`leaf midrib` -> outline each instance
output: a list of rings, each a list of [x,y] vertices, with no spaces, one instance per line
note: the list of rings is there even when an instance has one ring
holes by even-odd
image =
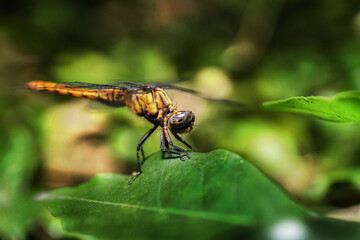
[[[201,211],[195,211],[182,209],[158,207],[145,206],[132,204],[119,203],[103,201],[98,200],[67,196],[61,195],[57,195],[51,198],[53,200],[67,200],[85,202],[100,204],[118,206],[124,208],[133,208],[155,212],[160,213],[164,213],[177,215],[187,217],[220,222],[227,223],[235,225],[242,225],[246,226],[253,225],[254,221],[246,217],[238,215],[232,214]]]

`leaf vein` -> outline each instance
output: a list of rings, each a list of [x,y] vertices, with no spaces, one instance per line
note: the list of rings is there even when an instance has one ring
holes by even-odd
[[[244,216],[234,214],[211,212],[186,210],[184,209],[166,208],[162,207],[162,208],[157,207],[145,206],[130,204],[108,202],[97,200],[75,197],[57,195],[54,199],[53,197],[52,200],[65,200],[80,201],[84,202],[100,204],[118,206],[124,208],[132,208],[150,211],[160,213],[165,213],[172,214],[180,216],[195,218],[205,220],[221,222],[236,225],[246,225],[246,226],[254,224],[254,220]]]

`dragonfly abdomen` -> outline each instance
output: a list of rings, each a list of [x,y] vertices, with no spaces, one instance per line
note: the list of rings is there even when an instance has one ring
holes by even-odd
[[[55,92],[64,95],[70,95],[75,97],[84,98],[95,100],[97,100],[105,104],[115,106],[121,107],[125,105],[124,91],[119,89],[96,89],[92,90],[77,88],[74,86],[66,84],[63,84],[45,81],[38,80],[36,81],[32,81],[28,83],[28,87],[33,90],[40,91]]]

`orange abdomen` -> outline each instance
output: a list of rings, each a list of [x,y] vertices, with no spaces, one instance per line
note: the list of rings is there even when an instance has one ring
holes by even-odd
[[[125,105],[124,91],[119,89],[98,89],[90,90],[78,88],[74,86],[66,84],[50,82],[46,81],[37,80],[33,81],[27,83],[28,87],[33,90],[40,91],[55,92],[64,95],[70,95],[76,97],[85,98],[99,101],[106,104],[121,107]]]

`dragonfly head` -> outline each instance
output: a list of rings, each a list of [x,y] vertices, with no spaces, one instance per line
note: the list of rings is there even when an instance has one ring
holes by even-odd
[[[191,111],[174,111],[169,118],[168,122],[168,126],[171,131],[175,133],[185,133],[191,131],[193,127],[195,119],[195,116],[193,112]]]

